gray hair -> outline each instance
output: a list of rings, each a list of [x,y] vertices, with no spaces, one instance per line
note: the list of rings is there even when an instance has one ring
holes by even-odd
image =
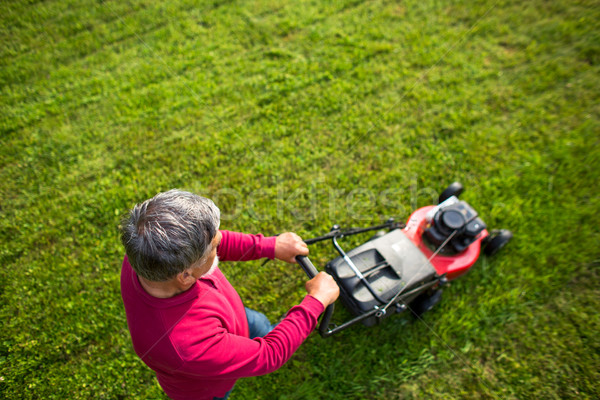
[[[217,206],[209,199],[187,192],[174,189],[157,195],[134,207],[122,225],[121,232],[121,239],[130,263],[135,272],[140,276],[151,281],[165,281],[172,278],[200,260],[207,257],[212,250],[211,242],[217,233],[220,221],[220,212]]]

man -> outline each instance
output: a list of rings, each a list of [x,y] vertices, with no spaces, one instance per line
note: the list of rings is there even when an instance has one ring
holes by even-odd
[[[308,247],[296,234],[288,232],[273,238],[219,230],[220,212],[211,200],[187,192],[172,190],[157,195],[132,209],[122,228],[122,239],[126,252],[121,273],[121,290],[129,328],[134,348],[139,357],[154,371],[163,390],[173,399],[206,399],[227,398],[238,378],[267,374],[282,366],[315,327],[319,316],[327,306],[335,301],[339,294],[339,289],[331,277],[323,272],[306,283],[307,295],[300,304],[291,308],[283,320],[273,328],[263,314],[245,308],[238,294],[218,268],[218,261],[242,261],[263,258],[276,258],[292,263],[296,255],[308,255]]]

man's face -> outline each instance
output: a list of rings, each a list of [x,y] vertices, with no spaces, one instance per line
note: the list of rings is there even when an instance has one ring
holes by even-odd
[[[201,260],[195,264],[191,266],[192,272],[192,276],[197,279],[198,279],[207,274],[212,273],[218,264],[217,249],[222,239],[222,235],[220,231],[217,231],[217,236],[216,234],[211,243],[212,249],[208,257],[205,261]]]

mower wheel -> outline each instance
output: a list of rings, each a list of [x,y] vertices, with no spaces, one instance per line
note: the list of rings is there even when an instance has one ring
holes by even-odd
[[[424,293],[418,296],[412,303],[410,307],[411,311],[416,317],[420,317],[426,312],[430,310],[437,304],[441,301],[442,289],[436,289],[432,294]]]
[[[487,241],[487,243],[485,247],[484,252],[487,256],[493,256],[501,249],[511,240],[513,236],[512,232],[508,230],[502,229],[497,234]]]
[[[464,188],[462,184],[458,182],[454,182],[448,186],[440,195],[439,197],[438,204],[443,202],[444,201],[453,196],[457,196],[458,197],[464,190]]]

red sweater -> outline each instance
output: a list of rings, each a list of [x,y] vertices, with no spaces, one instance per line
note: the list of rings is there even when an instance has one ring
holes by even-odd
[[[315,327],[324,305],[308,294],[300,304],[290,309],[285,319],[263,338],[249,339],[249,330],[244,307],[238,294],[218,268],[209,276],[200,279],[187,291],[171,298],[162,299],[151,296],[143,288],[125,256],[121,274],[121,291],[130,332],[135,352],[154,371],[161,386],[168,396],[174,399],[211,399],[216,396],[223,396],[239,378],[260,375],[274,371],[283,365]],[[217,251],[220,261],[235,261],[250,260],[265,257],[274,258],[275,237],[266,238],[261,235],[251,235],[234,232],[222,231],[223,238]]]

